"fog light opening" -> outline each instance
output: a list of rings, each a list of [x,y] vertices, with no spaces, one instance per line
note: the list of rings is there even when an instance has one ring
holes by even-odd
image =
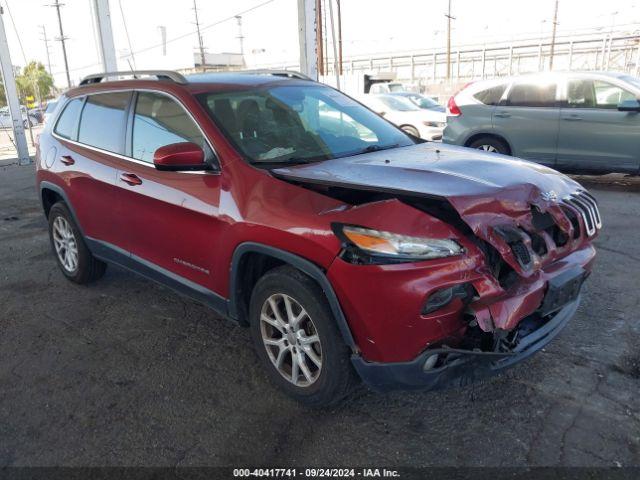
[[[423,371],[428,371],[432,369],[433,369],[437,362],[439,357],[439,354],[434,354],[426,358],[424,365],[423,366]]]

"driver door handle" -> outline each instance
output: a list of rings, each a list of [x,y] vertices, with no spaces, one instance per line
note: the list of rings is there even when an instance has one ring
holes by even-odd
[[[511,114],[507,112],[503,111],[501,112],[499,112],[495,113],[495,116],[501,118],[507,118],[511,117]]]
[[[60,157],[61,164],[62,163],[68,166],[73,165],[75,162],[73,158],[71,156],[67,155],[64,155]]]
[[[120,176],[120,180],[132,186],[134,186],[142,184],[142,180],[136,175],[132,173],[122,173]]]
[[[581,121],[582,119],[583,118],[579,116],[574,114],[575,115],[571,115],[564,117],[563,116],[563,120],[570,121]]]

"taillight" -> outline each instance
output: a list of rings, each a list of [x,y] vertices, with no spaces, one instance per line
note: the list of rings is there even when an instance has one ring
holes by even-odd
[[[457,105],[453,96],[448,100],[447,108],[447,112],[448,116],[460,116],[462,113],[460,109]]]

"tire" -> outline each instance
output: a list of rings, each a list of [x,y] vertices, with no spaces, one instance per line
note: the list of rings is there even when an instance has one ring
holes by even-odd
[[[68,208],[63,202],[56,202],[49,211],[49,234],[51,246],[58,265],[67,279],[79,284],[86,284],[99,279],[105,274],[106,264],[93,256],[86,245],[81,233]]]
[[[323,291],[313,280],[301,272],[288,265],[271,270],[258,280],[252,293],[249,310],[251,334],[257,354],[273,383],[294,399],[308,406],[328,406],[336,403],[347,395],[356,382],[356,375],[350,363],[350,351],[343,341]],[[305,362],[306,372],[298,366],[296,376],[293,364],[294,355]],[[280,314],[280,318],[287,320],[288,329],[278,321],[273,309],[274,303]],[[288,320],[295,316],[302,317],[297,324]],[[263,319],[263,314],[270,319],[269,323]],[[268,346],[262,337],[273,343]],[[288,297],[290,309],[285,306]],[[280,358],[280,369],[276,364]],[[317,337],[317,342],[309,341]],[[295,376],[297,384],[292,382]],[[277,340],[278,346],[272,344]]]
[[[414,127],[410,125],[405,125],[400,128],[403,130],[403,131],[415,137],[420,138],[420,135],[418,130]]]
[[[510,155],[510,150],[507,144],[503,141],[497,138],[488,136],[484,136],[477,139],[472,142],[468,145],[471,148],[482,150],[489,153],[496,153],[506,155]]]

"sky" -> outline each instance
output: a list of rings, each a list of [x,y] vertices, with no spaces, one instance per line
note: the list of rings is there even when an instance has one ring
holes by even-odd
[[[109,0],[119,70],[129,70],[129,61],[136,69],[183,68],[192,67],[197,44],[194,21],[193,0]],[[296,63],[298,57],[297,0],[198,0],[198,11],[206,52],[239,52],[238,27],[235,15],[242,14],[242,29],[247,60],[252,66],[275,65],[281,63]],[[344,57],[414,50],[444,49],[446,43],[446,11],[448,0],[341,0]],[[452,40],[454,51],[456,46],[531,38],[550,37],[555,0],[452,0]],[[27,61],[37,60],[47,66],[47,58],[42,29],[44,25],[48,37],[52,71],[58,86],[66,87],[61,43],[54,40],[59,34],[55,9],[49,6],[55,0],[0,0],[4,10],[3,18],[14,65],[23,66]],[[559,0],[558,35],[597,30],[604,35],[612,29],[640,30],[640,0]],[[100,71],[90,11],[90,0],[60,0],[63,25],[72,80],[76,82],[85,75]],[[160,26],[165,26],[168,41],[166,55],[162,52]]]

